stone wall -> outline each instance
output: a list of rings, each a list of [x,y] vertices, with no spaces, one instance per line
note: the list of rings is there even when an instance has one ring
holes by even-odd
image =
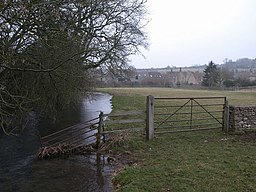
[[[246,129],[256,128],[256,106],[229,106],[229,131],[240,131]]]

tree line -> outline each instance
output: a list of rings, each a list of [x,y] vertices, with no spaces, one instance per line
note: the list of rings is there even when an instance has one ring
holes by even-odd
[[[249,80],[247,74],[247,78],[245,77],[239,77],[235,78],[233,73],[230,68],[231,66],[234,71],[236,66],[236,62],[233,62],[229,61],[224,65],[226,65],[225,69],[224,67],[220,67],[216,64],[211,61],[206,67],[204,71],[203,81],[202,82],[202,86],[211,87],[235,87],[235,86],[239,87],[256,86],[256,81]],[[250,64],[255,60],[244,59],[240,59],[237,66],[245,67],[249,68],[254,66]],[[250,61],[249,63],[247,62],[242,63],[241,61]]]

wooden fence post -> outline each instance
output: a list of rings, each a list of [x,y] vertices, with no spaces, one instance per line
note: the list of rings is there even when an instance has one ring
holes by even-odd
[[[154,97],[152,95],[148,95],[150,96],[147,96],[147,109],[146,126],[146,140],[150,140],[153,139],[154,135]]]
[[[103,112],[100,112],[99,116],[99,120],[98,131],[96,135],[96,148],[99,149],[101,140],[101,136],[103,123]]]
[[[223,122],[224,120],[223,125],[223,132],[224,130],[227,134],[229,131],[229,105],[227,100],[226,99],[224,109],[224,113]]]

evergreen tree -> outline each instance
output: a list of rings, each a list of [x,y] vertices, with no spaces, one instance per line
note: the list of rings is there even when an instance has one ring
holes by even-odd
[[[216,87],[220,86],[221,82],[220,71],[217,67],[218,66],[211,61],[208,65],[204,71],[204,74],[202,84],[203,86],[212,87]]]

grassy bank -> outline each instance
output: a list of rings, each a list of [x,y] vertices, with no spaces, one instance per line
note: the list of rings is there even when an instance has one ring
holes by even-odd
[[[114,150],[125,151],[130,163],[121,171],[116,175],[113,181],[119,191],[218,191],[256,191],[256,146],[254,138],[250,138],[245,135],[241,136],[233,135],[225,135],[222,131],[213,131],[184,133],[180,133],[157,136],[153,141],[145,142],[144,136],[131,136],[130,140],[125,142],[124,146]],[[110,88],[99,90],[108,92],[114,95],[113,100],[114,112],[141,109],[145,109],[145,96],[150,94],[156,97],[180,97],[213,96],[227,96],[230,104],[235,105],[255,105],[256,101],[256,92],[232,92],[181,90],[158,88]]]

